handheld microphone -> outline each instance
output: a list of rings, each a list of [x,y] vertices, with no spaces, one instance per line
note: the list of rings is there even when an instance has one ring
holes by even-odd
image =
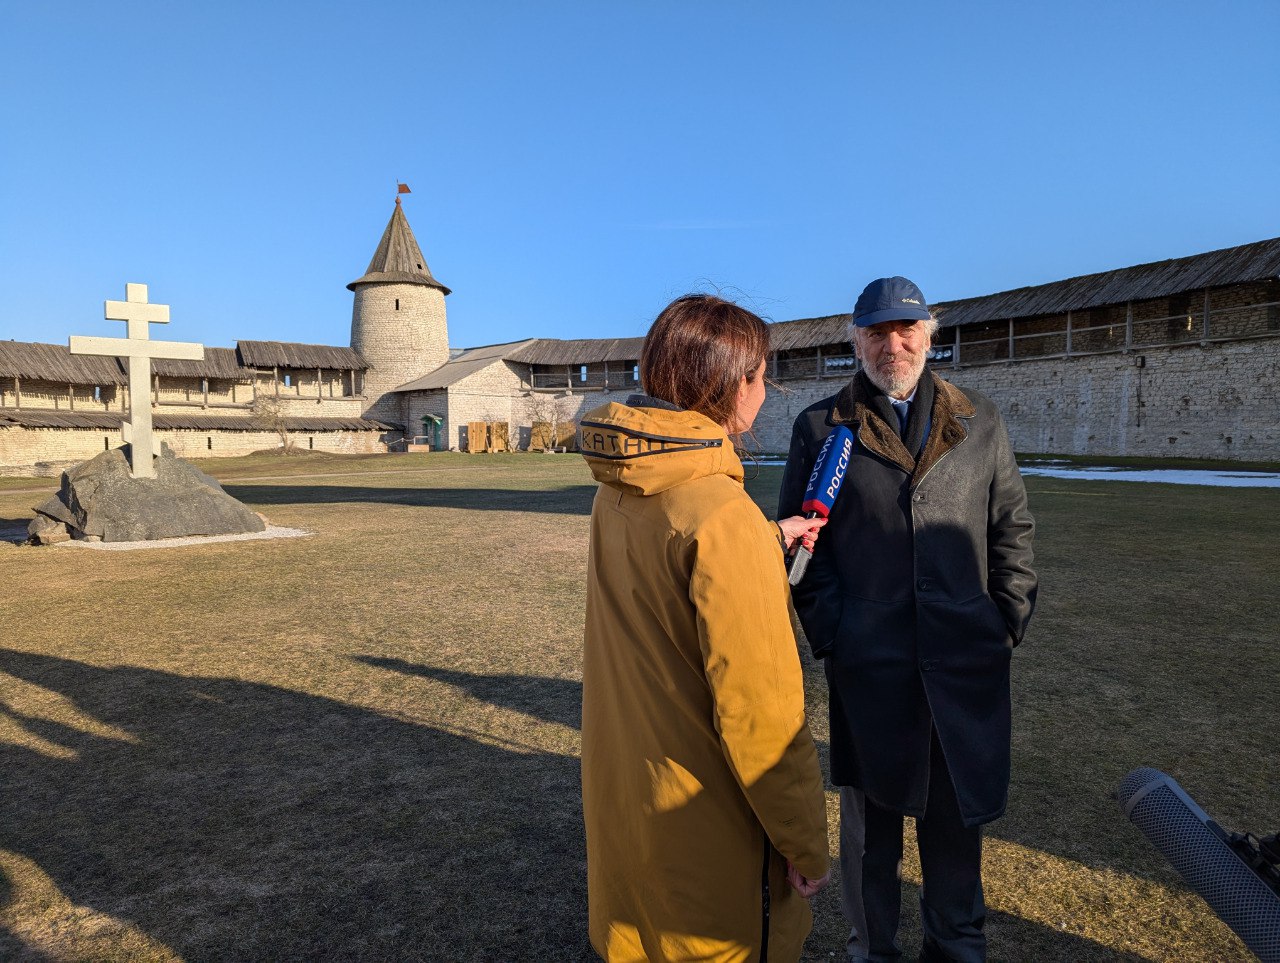
[[[847,427],[838,426],[826,438],[809,478],[801,510],[807,518],[828,517],[841,487],[850,462],[853,446],[853,435]],[[798,585],[803,578],[813,553],[801,543],[794,553],[788,567],[788,580],[790,585]]]
[[[1124,777],[1115,794],[1126,815],[1148,838],[1194,890],[1264,963],[1280,963],[1280,852],[1274,851],[1275,836],[1260,842],[1249,834],[1227,833],[1200,808],[1173,778],[1158,770],[1140,767]]]

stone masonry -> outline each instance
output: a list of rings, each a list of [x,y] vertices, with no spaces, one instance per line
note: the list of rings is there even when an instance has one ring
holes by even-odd
[[[84,429],[35,429],[18,427],[0,428],[0,450],[3,454],[0,476],[56,476],[64,469],[124,444],[120,430]],[[280,438],[275,432],[218,430],[168,430],[156,429],[153,436],[168,445],[176,455],[184,458],[231,457],[280,448]],[[312,432],[291,432],[291,442],[299,449],[345,454],[384,452],[386,448],[377,433],[365,431],[334,431]]]
[[[1275,461],[1280,452],[1280,339],[1262,339],[1201,346],[1197,343],[1116,354],[1025,361],[951,369],[942,365],[937,374],[961,388],[972,388],[989,396],[1002,412],[1017,452]],[[811,404],[837,392],[841,381],[788,382],[784,393],[771,388],[753,431],[764,452],[786,452],[795,415]]]
[[[369,400],[363,416],[402,424],[400,398],[387,392],[445,363],[449,357],[448,337],[444,293],[437,288],[407,283],[358,284],[354,297],[351,345],[370,365],[364,379],[365,393]]]

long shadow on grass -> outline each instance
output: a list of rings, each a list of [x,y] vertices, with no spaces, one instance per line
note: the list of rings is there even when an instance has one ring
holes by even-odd
[[[549,677],[504,674],[484,675],[411,662],[402,659],[365,655],[354,657],[357,661],[370,666],[447,683],[491,705],[523,713],[550,722],[581,729],[581,682]],[[1087,939],[1011,915],[992,911],[988,917],[988,930],[992,948],[992,960],[1093,961],[1100,963],[1136,963],[1145,957],[1106,948]],[[903,947],[909,950],[919,942],[918,914],[914,908],[918,903],[919,887],[903,883],[904,903]],[[833,884],[832,890],[826,894],[824,911],[834,916],[838,914],[838,884]],[[826,956],[820,937],[814,936],[809,945],[811,952],[822,958]],[[819,741],[818,746],[827,772],[827,745]]]
[[[60,758],[31,746],[0,744],[0,847],[32,859],[72,903],[123,919],[188,959],[573,960],[588,958],[578,760],[538,752],[513,752],[313,695],[227,678],[192,678],[134,667],[102,668],[65,659],[0,649],[0,670],[67,699],[81,715],[116,728],[92,732],[14,712],[11,717],[34,738],[72,751]],[[28,950],[17,936],[0,928],[0,959],[15,958]],[[108,946],[72,943],[58,955],[112,956]],[[0,893],[23,882],[0,879]]]
[[[401,659],[370,656],[356,656],[355,660],[368,665],[405,674],[424,677],[447,683],[466,692],[476,698],[498,707],[515,710],[547,721],[581,729],[581,709],[582,685],[579,681],[548,677],[520,675],[482,675],[409,662]]]
[[[487,488],[480,485],[471,489],[410,488],[333,485],[228,485],[223,488],[234,497],[251,505],[370,503],[492,511],[589,515],[597,486],[578,485],[554,490],[520,490]]]
[[[18,543],[26,541],[28,527],[31,521],[31,516],[19,519],[0,518],[0,541],[7,541],[13,543]]]

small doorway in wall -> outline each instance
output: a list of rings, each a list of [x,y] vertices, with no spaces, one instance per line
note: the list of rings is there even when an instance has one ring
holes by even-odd
[[[440,416],[427,414],[422,416],[423,434],[429,438],[429,442],[432,451],[441,451],[441,443],[443,420]]]

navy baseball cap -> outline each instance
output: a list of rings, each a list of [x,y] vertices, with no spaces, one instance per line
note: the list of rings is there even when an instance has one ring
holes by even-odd
[[[930,316],[924,296],[918,286],[905,277],[896,276],[877,279],[868,284],[858,299],[853,314],[853,324],[860,327],[866,327],[892,320],[913,321],[929,320]]]

